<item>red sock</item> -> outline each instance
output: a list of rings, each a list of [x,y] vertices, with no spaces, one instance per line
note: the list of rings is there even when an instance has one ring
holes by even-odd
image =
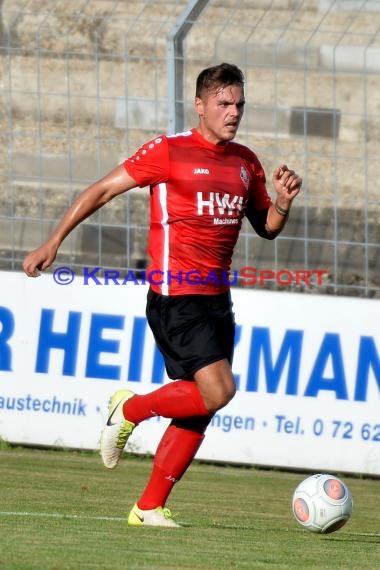
[[[150,479],[142,495],[137,504],[143,510],[148,510],[153,509],[159,506],[164,507],[167,499],[174,485],[182,476],[190,465],[204,438],[204,435],[193,431],[187,430],[170,425],[165,432],[157,448],[153,464],[153,467]]]
[[[204,403],[198,388],[195,382],[179,380],[165,385],[158,389],[145,395],[136,395],[126,401],[123,407],[124,417],[136,425],[146,419],[155,416],[160,416],[170,418],[182,418],[192,416],[202,416],[209,415],[209,411],[206,407]]]

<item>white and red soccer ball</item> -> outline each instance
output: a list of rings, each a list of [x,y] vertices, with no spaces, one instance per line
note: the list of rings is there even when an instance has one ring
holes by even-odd
[[[351,516],[353,505],[352,496],[346,484],[334,475],[326,474],[314,474],[302,481],[295,490],[293,495],[292,502],[293,513],[297,521],[304,527],[313,532],[327,534],[335,531],[341,528]]]

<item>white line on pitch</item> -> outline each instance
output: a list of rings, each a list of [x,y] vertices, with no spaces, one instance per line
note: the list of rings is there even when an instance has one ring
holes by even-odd
[[[93,520],[116,521],[126,521],[126,517],[118,517],[96,516],[76,515],[57,513],[51,513],[29,512],[0,511],[0,516],[10,516],[33,517],[58,518],[65,519],[86,519]]]
[[[50,513],[28,512],[6,511],[0,511],[0,516],[12,516],[49,518],[70,519],[84,519],[88,520],[111,521],[126,521],[126,517],[118,517],[96,516],[78,515],[74,515],[58,513]],[[380,533],[362,532],[351,532],[349,536],[376,537],[380,537]],[[228,528],[240,528],[232,526]]]

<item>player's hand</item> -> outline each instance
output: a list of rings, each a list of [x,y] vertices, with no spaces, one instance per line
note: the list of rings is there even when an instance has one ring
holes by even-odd
[[[302,180],[300,176],[293,170],[289,169],[286,164],[281,164],[274,172],[272,178],[273,185],[278,196],[283,203],[290,202],[295,198],[300,191],[302,184]]]
[[[38,277],[41,271],[49,267],[54,261],[57,253],[57,249],[50,245],[45,244],[37,249],[29,253],[26,257],[23,262],[23,268],[25,273],[30,277]]]

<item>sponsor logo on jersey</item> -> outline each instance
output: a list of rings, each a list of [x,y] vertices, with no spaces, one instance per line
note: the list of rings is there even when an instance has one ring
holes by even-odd
[[[235,195],[231,195],[227,193],[222,195],[217,192],[211,192],[207,193],[201,192],[197,192],[197,212],[199,216],[206,214],[213,216],[218,214],[222,216],[233,216],[234,214],[242,212],[245,206],[246,200],[243,196]]]
[[[214,217],[213,221],[214,225],[232,225],[239,224],[239,218],[218,218]]]
[[[205,168],[194,168],[193,173],[195,175],[209,175],[210,173],[209,169]]]

